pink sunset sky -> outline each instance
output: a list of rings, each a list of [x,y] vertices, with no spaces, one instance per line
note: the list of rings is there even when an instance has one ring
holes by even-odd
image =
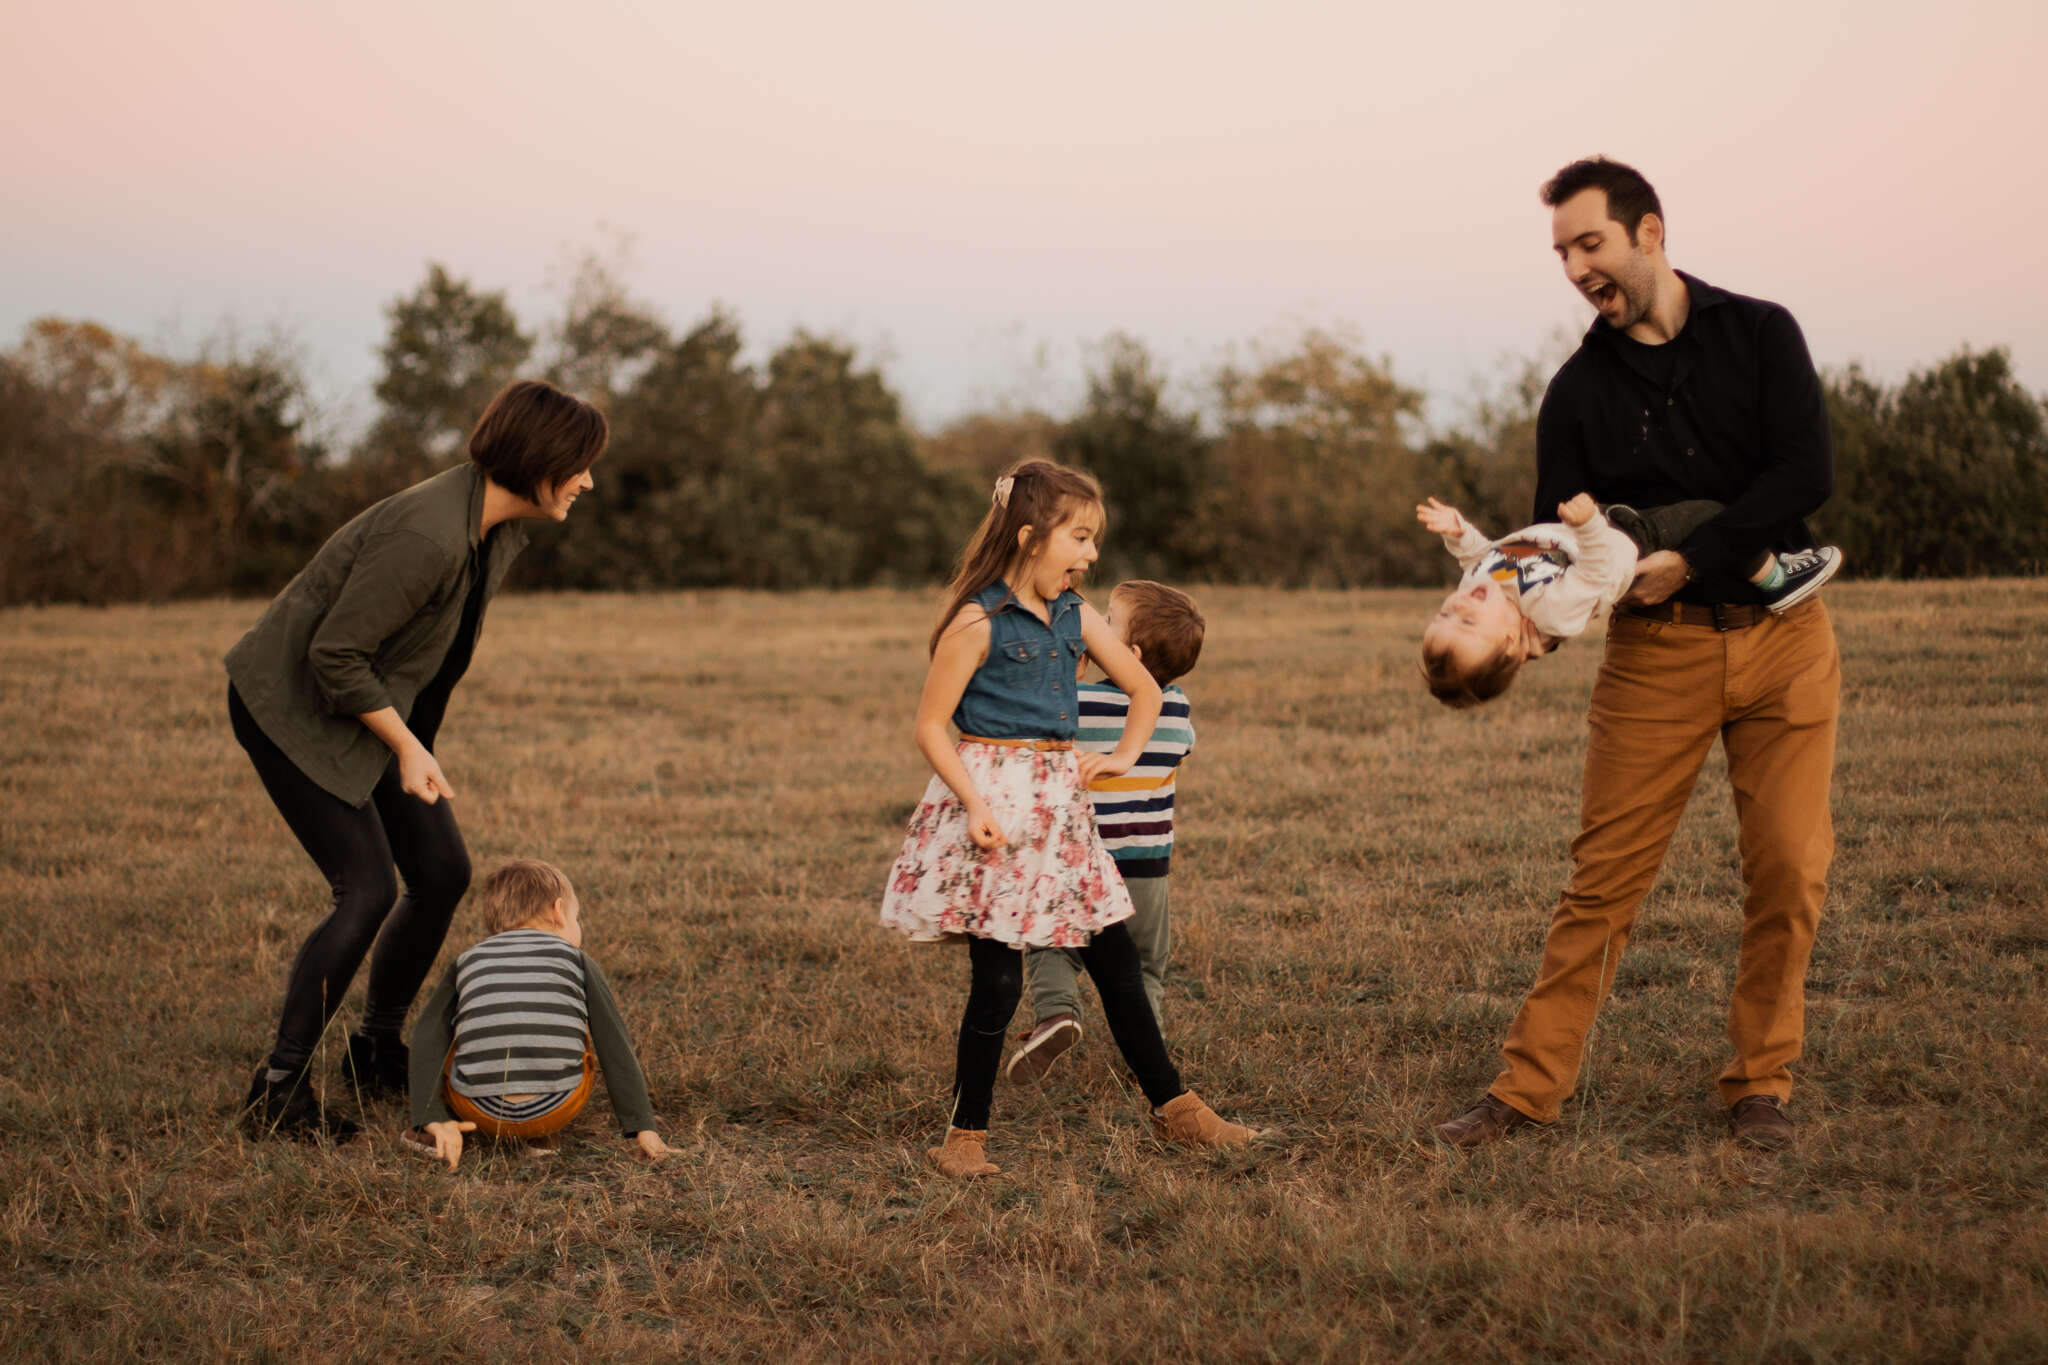
[[[1227,350],[1311,324],[1347,328],[1446,415],[1507,357],[1547,354],[1591,320],[1553,262],[1536,185],[1567,159],[1601,151],[1639,165],[1663,194],[1674,263],[1718,284],[1790,305],[1823,367],[1858,361],[1887,379],[1967,346],[2008,346],[2024,383],[2048,390],[2047,20],[2039,3],[1468,4],[1088,3],[623,4],[9,0],[0,7],[0,112],[8,129],[0,345],[41,314],[93,319],[173,350],[223,326],[296,335],[331,414],[365,409],[388,300],[415,287],[430,259],[510,297],[530,331],[559,312],[562,261],[622,233],[632,244],[626,283],[678,327],[725,303],[760,349],[802,326],[838,334],[881,364],[922,425],[1001,403],[1071,404],[1089,343],[1115,328],[1135,333],[1191,382]]]

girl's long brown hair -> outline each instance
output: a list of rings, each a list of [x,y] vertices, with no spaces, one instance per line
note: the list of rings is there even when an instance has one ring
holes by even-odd
[[[1035,457],[1011,465],[1002,477],[1011,480],[1007,500],[993,502],[959,561],[947,592],[947,601],[929,640],[928,651],[934,653],[940,640],[963,606],[976,594],[1000,579],[1015,559],[1028,559],[1040,551],[1052,532],[1083,507],[1103,508],[1100,486],[1092,474]],[[1032,531],[1020,551],[1016,540],[1020,529],[1028,525]]]

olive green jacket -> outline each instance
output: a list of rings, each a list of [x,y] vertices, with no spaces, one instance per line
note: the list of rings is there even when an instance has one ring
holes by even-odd
[[[241,700],[264,733],[316,784],[357,808],[368,799],[392,754],[356,716],[391,707],[409,720],[414,701],[439,670],[459,629],[464,602],[479,573],[486,573],[485,600],[493,596],[530,533],[522,521],[501,524],[490,537],[487,565],[481,528],[486,478],[474,465],[464,463],[370,506],[334,534],[225,657],[226,669]]]

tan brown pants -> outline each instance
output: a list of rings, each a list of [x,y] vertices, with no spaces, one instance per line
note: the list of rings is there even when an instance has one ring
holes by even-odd
[[[1724,743],[1738,823],[1742,874],[1747,888],[1739,961],[1727,1023],[1735,1055],[1718,1080],[1724,1105],[1754,1093],[1790,1097],[1792,1064],[1803,1047],[1803,981],[1825,895],[1833,838],[1828,806],[1840,685],[1837,643],[1823,603],[1814,600],[1745,628],[1721,632],[1705,624],[1655,622],[1619,615],[1612,622],[1592,698],[1579,834],[1572,843],[1572,872],[1553,919],[1538,977],[1503,1044],[1506,1066],[1489,1088],[1492,1095],[1538,1121],[1553,1121],[1576,1081],[1587,1035],[1610,986],[1640,904],[1653,882],[1715,735]]]

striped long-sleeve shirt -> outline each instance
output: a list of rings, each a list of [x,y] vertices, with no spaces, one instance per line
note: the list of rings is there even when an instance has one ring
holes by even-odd
[[[580,951],[561,937],[543,930],[516,929],[487,937],[457,958],[456,1045],[449,1080],[454,1091],[470,1097],[541,1094],[573,1088],[581,1078],[588,1014]]]
[[[1174,836],[1175,771],[1196,743],[1189,698],[1176,684],[1164,688],[1163,711],[1144,752],[1126,775],[1098,779],[1089,788],[1101,839],[1126,879],[1168,876]],[[1128,694],[1106,682],[1082,682],[1079,688],[1080,726],[1076,741],[1078,749],[1104,753],[1112,752],[1123,737],[1129,706]]]
[[[411,1047],[410,1097],[414,1126],[452,1119],[441,1090],[444,1061],[452,1087],[468,1095],[536,1094],[572,1088],[579,1081],[586,1030],[624,1136],[654,1128],[647,1084],[610,985],[596,961],[558,936],[538,930],[515,930],[485,939],[460,956],[447,971],[416,1022]],[[507,1041],[528,1033],[528,1023],[491,1017],[493,1000],[509,1015],[542,1014],[538,1059],[524,1056],[526,1044]],[[510,975],[539,975],[537,996],[496,976],[500,969]],[[530,971],[537,964],[516,962],[521,958],[541,958],[541,971]],[[566,987],[573,975],[575,990],[556,994],[556,982]],[[572,1018],[567,1007],[572,994],[580,1010]],[[479,977],[476,968],[488,960],[493,970]]]

